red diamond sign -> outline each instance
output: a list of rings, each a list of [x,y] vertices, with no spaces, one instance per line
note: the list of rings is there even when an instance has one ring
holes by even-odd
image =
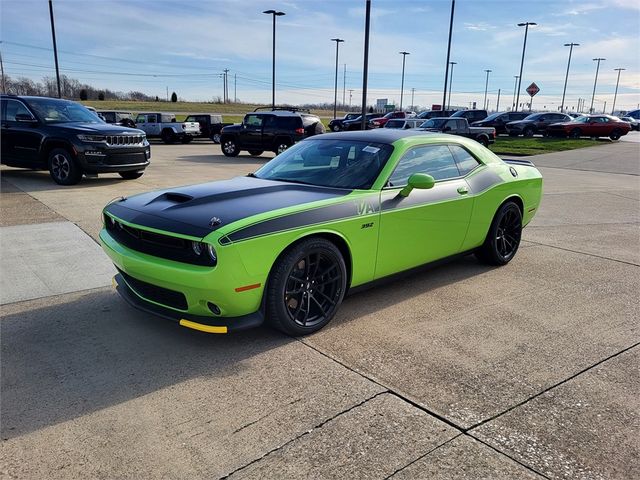
[[[536,95],[540,90],[540,89],[536,84],[534,81],[532,84],[527,87],[526,92],[532,97]]]

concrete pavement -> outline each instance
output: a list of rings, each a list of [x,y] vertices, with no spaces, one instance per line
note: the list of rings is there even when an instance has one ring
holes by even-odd
[[[467,258],[349,297],[330,326],[312,336],[294,340],[266,328],[227,336],[206,336],[129,309],[108,286],[81,291],[61,275],[59,282],[72,290],[4,305],[0,323],[2,355],[1,473],[8,478],[474,478],[631,478],[640,468],[640,389],[638,381],[640,262],[640,143],[619,142],[575,151],[531,157],[545,176],[545,194],[539,215],[523,234],[524,242],[515,260],[503,268],[489,268]],[[3,280],[12,259],[5,256],[7,229],[33,221],[36,228],[53,223],[74,225],[88,237],[97,238],[100,208],[115,196],[248,173],[269,159],[244,156],[228,160],[208,141],[185,145],[153,145],[153,166],[137,181],[123,181],[115,176],[89,180],[69,189],[55,186],[45,173],[4,169],[0,200]],[[100,265],[105,256],[95,251],[85,256]]]

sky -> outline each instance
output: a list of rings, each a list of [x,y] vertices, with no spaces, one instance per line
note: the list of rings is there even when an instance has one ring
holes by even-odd
[[[61,73],[97,87],[123,91],[137,90],[164,98],[167,89],[185,100],[210,101],[222,95],[221,71],[229,68],[230,98],[267,104],[271,101],[272,17],[261,12],[273,8],[287,13],[277,19],[276,50],[276,102],[292,104],[334,102],[335,44],[330,38],[340,37],[338,99],[357,106],[361,103],[364,35],[364,0],[201,0],[197,2],[173,0],[53,0]],[[596,70],[595,57],[607,58],[601,62],[594,102],[595,110],[611,109],[617,77],[616,68],[626,68],[621,72],[616,109],[633,110],[640,104],[640,0],[456,0],[451,58],[456,63],[453,72],[451,105],[483,107],[486,73],[489,68],[488,103],[494,111],[500,90],[500,110],[504,110],[513,103],[515,75],[519,73],[524,34],[520,22],[535,22],[539,25],[529,29],[520,100],[528,102],[527,86],[534,81],[541,89],[533,100],[533,109],[557,110],[561,101],[569,50],[563,43],[581,43],[573,51],[565,104],[574,109],[580,97],[590,105]],[[427,108],[442,101],[451,0],[372,0],[368,104],[385,97],[392,104],[399,105],[403,51],[411,52],[406,58],[403,104]],[[0,46],[6,75],[36,79],[55,75],[47,0],[0,0]]]

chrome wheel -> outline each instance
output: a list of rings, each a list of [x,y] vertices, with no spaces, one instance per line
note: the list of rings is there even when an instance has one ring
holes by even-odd
[[[288,149],[289,145],[285,143],[280,143],[277,148],[277,152],[275,153],[279,154],[283,152]]]

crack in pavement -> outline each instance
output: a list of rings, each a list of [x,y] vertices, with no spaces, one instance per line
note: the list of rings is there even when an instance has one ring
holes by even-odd
[[[550,248],[556,249],[573,253],[597,258],[633,266],[640,266],[640,265],[635,263],[603,256],[591,253],[580,251],[570,249],[534,241],[529,239],[526,239],[527,242],[534,244],[538,246],[544,246]]]
[[[242,426],[233,431],[232,434],[235,434],[241,431],[250,426],[255,424],[268,417],[277,411],[281,409],[292,405],[301,401],[303,399],[299,398],[286,404],[261,416],[261,417]]]
[[[440,448],[444,446],[463,435],[461,432],[450,439],[436,446],[425,453],[419,456],[407,464],[397,469],[391,474],[387,476],[384,480],[388,480],[390,479],[400,472],[429,455]]]
[[[391,393],[387,390],[385,390],[375,394],[352,406],[344,410],[337,413],[329,418],[324,420],[303,433],[268,451],[261,456],[244,465],[239,467],[219,478],[221,480],[227,479],[236,473],[256,463],[271,454],[282,449],[288,445],[322,427],[331,421],[359,407],[381,395],[387,394]]]

